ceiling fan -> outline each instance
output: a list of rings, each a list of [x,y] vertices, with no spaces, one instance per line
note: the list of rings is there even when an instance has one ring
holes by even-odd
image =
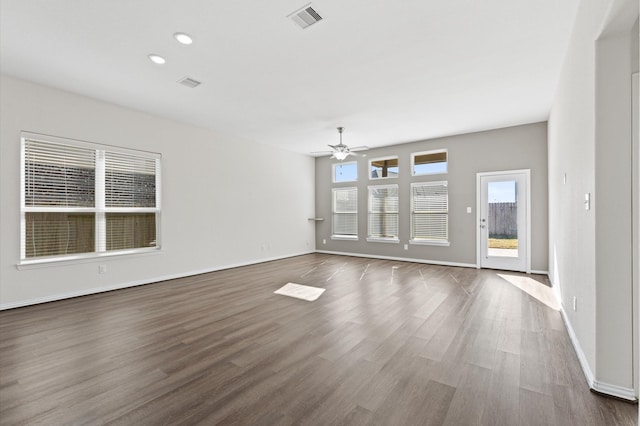
[[[330,152],[317,152],[311,154],[319,154],[330,153],[332,154],[331,158],[335,158],[341,161],[345,159],[350,155],[356,156],[355,151],[361,151],[368,150],[368,146],[361,146],[350,148],[342,142],[342,134],[345,127],[337,127],[340,136],[340,140],[339,144],[333,145],[327,145],[333,150]]]

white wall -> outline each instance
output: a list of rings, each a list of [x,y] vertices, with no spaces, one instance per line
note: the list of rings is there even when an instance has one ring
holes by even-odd
[[[597,379],[607,383],[618,384],[627,388],[633,388],[633,377],[628,373],[633,370],[632,357],[632,302],[632,206],[631,83],[632,67],[630,61],[630,38],[628,34],[600,38],[596,43],[596,143],[595,147],[596,207],[596,295]],[[614,352],[609,348],[618,348]]]
[[[152,282],[160,279],[311,252],[315,246],[315,228],[307,219],[314,216],[314,159],[146,114],[2,75],[0,82],[0,199],[0,306],[4,308],[134,284]],[[20,134],[22,130],[39,133],[162,153],[162,251],[158,254],[113,257],[107,259],[22,270],[16,268],[19,258],[19,212]],[[98,263],[107,265],[107,273],[98,275]]]
[[[580,4],[572,37],[549,119],[549,256],[550,278],[560,297],[570,330],[575,333],[574,341],[590,384],[597,390],[626,398],[633,398],[631,239],[631,180],[632,172],[631,149],[631,73],[634,68],[631,45],[635,35],[631,30],[637,17],[637,6],[626,0],[583,0]],[[584,196],[591,193],[592,209],[584,210]],[[577,310],[573,310],[573,297],[577,297]],[[622,31],[613,31],[611,25],[619,26]]]

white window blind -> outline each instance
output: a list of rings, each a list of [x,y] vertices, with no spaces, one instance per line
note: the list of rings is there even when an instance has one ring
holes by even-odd
[[[422,241],[427,242],[431,241],[436,242],[448,242],[448,186],[446,181],[444,182],[434,182],[412,183],[411,206],[411,237],[414,242],[418,242]]]
[[[398,185],[385,185],[383,186],[371,186],[368,188],[369,208],[368,235],[370,239],[387,239],[398,240],[399,208]]]
[[[357,188],[351,187],[349,188],[333,188],[332,193],[333,204],[332,233],[334,237],[338,237],[357,238],[358,231],[357,216]]]
[[[95,150],[56,143],[52,143],[33,140],[27,140],[24,147],[25,169],[25,206],[93,207],[95,203]]]
[[[160,155],[47,136],[37,135],[24,132],[22,136],[22,155],[21,262],[62,260],[103,255],[118,250],[159,248],[157,237],[159,206]]]
[[[105,195],[106,207],[156,207],[156,159],[148,158],[125,154],[118,152],[107,152],[105,154]]]

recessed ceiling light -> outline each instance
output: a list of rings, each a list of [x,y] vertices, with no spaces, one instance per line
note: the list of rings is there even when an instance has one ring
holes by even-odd
[[[157,64],[161,65],[166,63],[166,62],[165,58],[159,55],[155,54],[149,54],[148,56],[150,60],[156,64]]]
[[[178,32],[173,35],[176,40],[180,43],[182,44],[189,45],[193,43],[193,39],[188,34],[180,32]]]

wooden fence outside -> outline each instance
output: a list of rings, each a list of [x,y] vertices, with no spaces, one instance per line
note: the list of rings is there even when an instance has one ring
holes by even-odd
[[[489,203],[489,215],[488,219],[489,229],[489,238],[506,239],[513,239],[517,238],[517,206],[515,202],[503,202],[501,203]]]

